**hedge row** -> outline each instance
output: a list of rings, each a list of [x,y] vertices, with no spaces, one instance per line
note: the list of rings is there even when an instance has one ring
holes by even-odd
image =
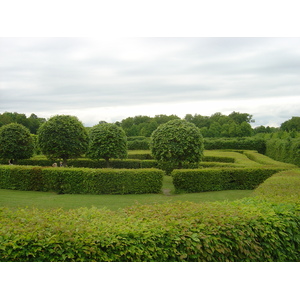
[[[48,168],[24,166],[0,166],[0,188],[5,189],[25,190],[46,191],[54,191],[58,193],[77,194],[132,194],[155,193],[159,193],[162,187],[163,171],[155,169],[123,170],[117,169],[96,169],[74,168]]]
[[[133,154],[132,157],[136,156],[136,159],[114,159],[110,160],[110,167],[117,169],[132,169],[155,168],[159,168],[170,174],[175,167],[168,163],[162,163],[155,161],[157,160],[149,159],[152,155],[145,153],[143,154]],[[234,163],[235,159],[230,157],[204,156],[203,163],[197,164],[184,163],[184,168],[197,168],[202,166],[206,167],[211,166],[216,166],[220,163]],[[105,160],[78,159],[74,160],[70,159],[68,162],[68,166],[79,168],[106,168],[106,164]],[[46,159],[25,159],[18,161],[18,165],[29,166],[42,166],[47,167],[51,166],[55,161],[51,161]],[[142,157],[145,159],[138,159],[138,157]],[[56,162],[59,166],[58,160]]]
[[[279,205],[274,205],[256,200],[243,200],[245,201],[205,203],[200,204],[185,202],[171,203],[147,206],[136,206],[124,211],[114,212],[107,210],[99,209],[53,210],[26,209],[14,210],[0,208],[1,225],[0,230],[0,261],[7,262],[88,262],[92,261],[101,262],[222,262],[300,262],[300,221],[299,212],[289,206]]]
[[[152,168],[156,168],[157,164],[155,160],[151,160],[147,159],[146,160],[136,159],[111,159],[110,162],[110,167],[117,169],[129,169]],[[94,160],[82,158],[83,159],[68,159],[68,167],[83,168],[106,168],[106,161],[102,159],[100,160]],[[33,159],[18,160],[17,164],[20,165],[41,166],[48,167],[52,166],[55,161],[59,166],[59,160],[53,161],[46,159],[37,159],[33,158]],[[3,165],[5,163],[2,161]]]
[[[264,154],[266,150],[266,142],[264,139],[260,138],[251,137],[247,137],[245,138],[205,138],[204,141],[204,146],[205,150],[229,149],[248,150],[255,150],[262,154]]]
[[[298,138],[296,139],[271,139],[266,142],[266,155],[276,160],[288,163],[295,164],[295,165],[300,166],[300,139]]]
[[[254,189],[265,180],[275,173],[283,170],[283,169],[276,168],[212,168],[210,169],[184,170],[175,170],[172,172],[173,182],[176,192],[201,192],[210,191],[233,190],[247,190]]]

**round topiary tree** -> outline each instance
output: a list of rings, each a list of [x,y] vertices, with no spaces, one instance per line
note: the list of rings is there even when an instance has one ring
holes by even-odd
[[[88,149],[87,156],[92,159],[105,159],[107,167],[109,167],[109,159],[114,158],[127,158],[127,138],[125,133],[123,129],[115,124],[107,123],[102,123],[95,126],[91,128],[90,133],[89,145]]]
[[[41,126],[38,131],[38,144],[40,148],[42,153],[50,159],[63,159],[63,166],[66,166],[67,162],[67,159],[73,158],[77,158],[86,153],[88,142],[88,135],[86,130],[82,123],[75,116],[63,115],[58,115],[51,118]]]
[[[24,126],[20,124],[14,123],[9,124],[5,125],[0,128],[0,157],[4,159],[8,159],[10,163],[16,164],[18,159],[26,159],[30,158],[33,154],[34,148],[34,144],[29,130]]]
[[[151,138],[150,147],[153,157],[160,162],[167,163],[173,168],[182,168],[183,162],[194,163],[200,162],[202,159],[204,147],[203,138],[199,128],[192,123],[182,120],[173,120],[161,125],[152,133]]]

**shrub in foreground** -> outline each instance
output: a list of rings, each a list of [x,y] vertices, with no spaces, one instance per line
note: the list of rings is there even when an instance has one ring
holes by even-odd
[[[42,262],[52,261],[59,262],[69,261],[128,262],[144,262],[148,261],[165,262],[179,261],[184,262],[235,262],[300,261],[299,245],[300,241],[300,213],[290,206],[274,205],[256,200],[250,199],[245,201],[208,203],[198,204],[189,202],[146,206],[136,206],[126,210],[117,212],[96,209],[54,210],[21,209],[17,210],[0,209],[1,226],[0,231],[0,261],[23,262],[29,261]]]

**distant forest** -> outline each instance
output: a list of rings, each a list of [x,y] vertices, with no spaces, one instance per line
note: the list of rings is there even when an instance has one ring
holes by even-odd
[[[259,126],[254,128],[252,128],[250,124],[254,122],[253,116],[247,113],[234,112],[233,112],[228,115],[224,115],[218,112],[210,116],[204,116],[197,114],[187,114],[183,119],[194,124],[200,129],[203,136],[215,138],[220,137],[246,137],[255,135],[260,133],[265,134],[273,133],[281,131],[292,132],[300,132],[300,117],[294,117],[282,123],[280,127]],[[134,117],[129,117],[120,121],[115,122],[115,124],[123,128],[127,136],[141,136],[150,137],[153,131],[160,125],[174,119],[181,119],[175,115],[156,115],[155,117],[143,116],[139,115]],[[10,123],[18,123],[23,125],[29,129],[32,134],[36,134],[41,124],[47,121],[45,118],[40,118],[33,113],[28,117],[24,114],[8,112],[4,112],[3,114],[0,114],[0,127]],[[99,123],[107,123],[104,121],[99,121]]]

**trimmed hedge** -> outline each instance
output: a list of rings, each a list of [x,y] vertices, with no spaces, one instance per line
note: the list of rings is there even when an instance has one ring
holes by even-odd
[[[54,191],[58,193],[77,194],[132,194],[155,193],[161,192],[163,176],[163,171],[156,169],[122,170],[118,169],[97,169],[75,168],[49,168],[22,166],[0,166],[0,188],[7,189],[46,191]]]
[[[209,169],[183,170],[175,170],[172,172],[173,182],[176,192],[201,192],[210,191],[233,190],[247,190],[254,189],[265,180],[275,173],[284,170],[277,168],[219,168],[221,169],[214,168]]]
[[[262,154],[264,154],[266,150],[266,141],[262,138],[248,137],[244,137],[246,138],[205,138],[204,141],[204,148],[207,150],[227,149],[248,150],[255,150]]]
[[[0,230],[0,261],[5,262],[151,262],[281,262],[300,262],[300,219],[299,212],[290,206],[280,205],[273,205],[269,203],[251,199],[242,201],[206,203],[200,204],[185,202],[146,206],[136,206],[130,209],[117,212],[99,209],[53,210],[24,209],[14,210],[0,208],[1,225]]]

